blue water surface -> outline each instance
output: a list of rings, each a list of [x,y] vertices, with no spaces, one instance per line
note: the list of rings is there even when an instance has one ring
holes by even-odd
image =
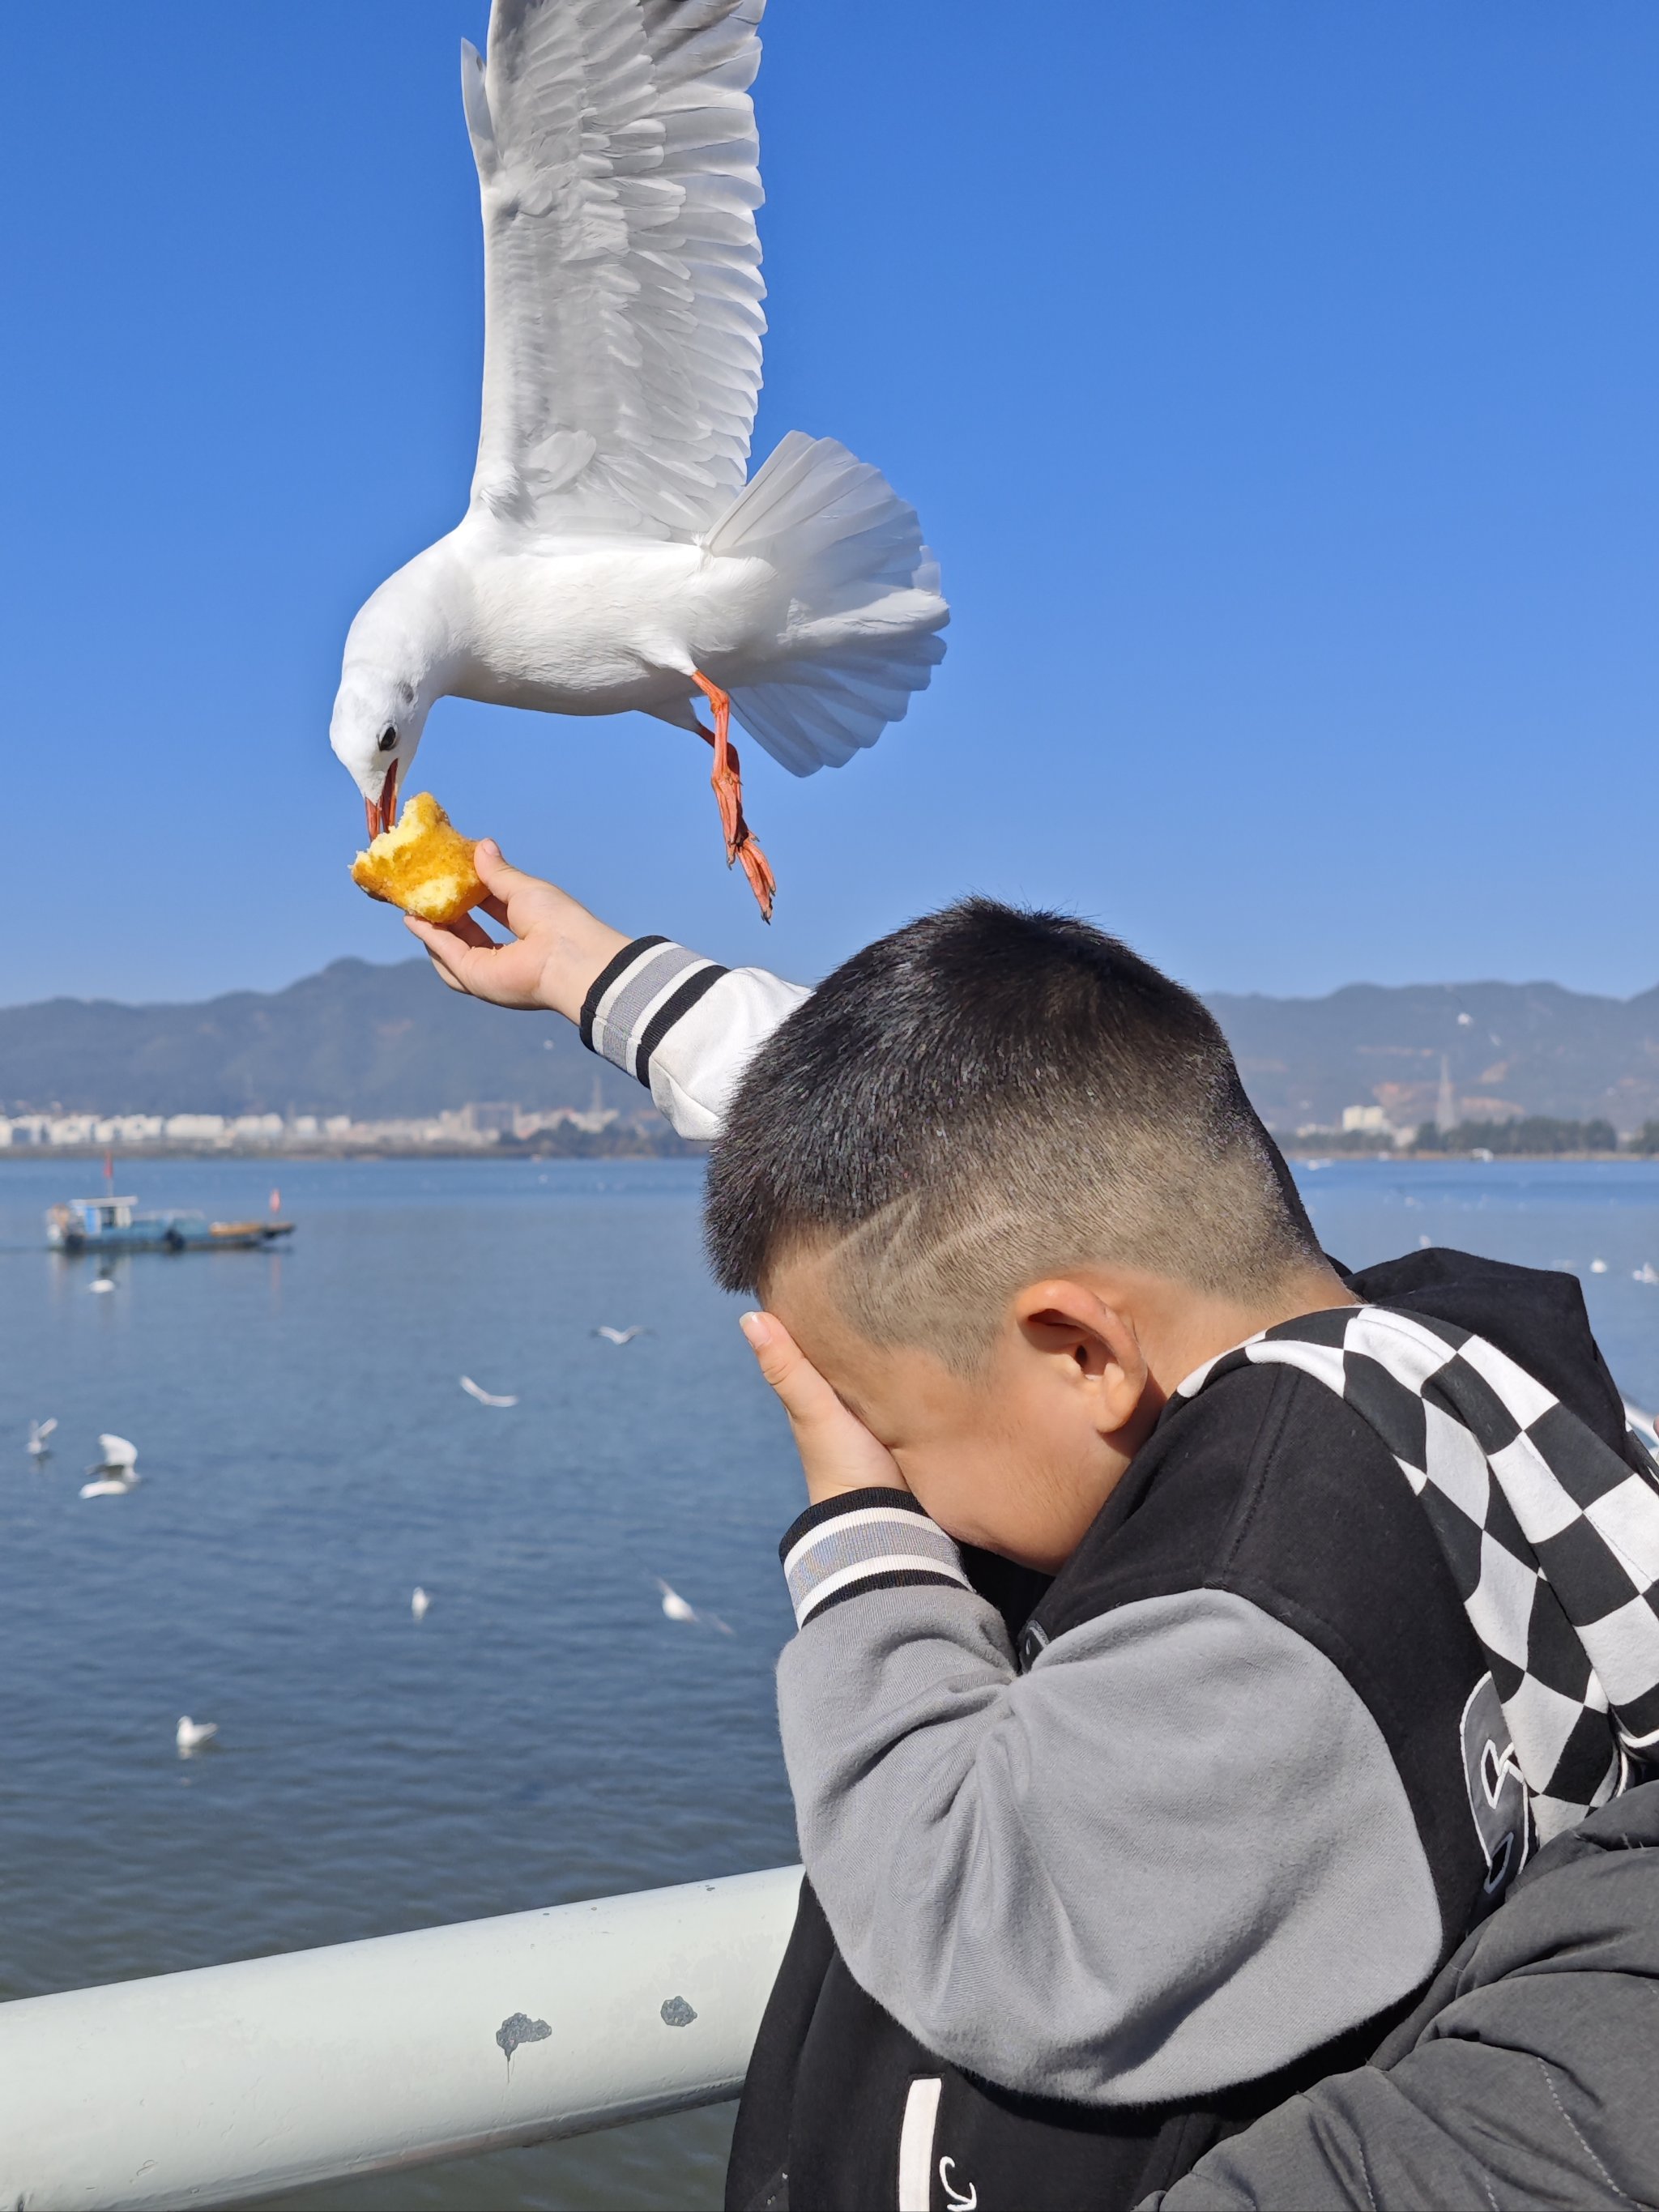
[[[283,1164],[278,1180],[297,1233],[281,1254],[140,1255],[113,1263],[114,1291],[93,1295],[96,1266],[39,1250],[41,1208],[89,1182],[84,1163],[3,1163],[0,1178],[0,1825],[5,1869],[0,1996],[13,1996],[789,1862],[796,1852],[775,1724],[771,1668],[789,1626],[774,1547],[800,1499],[788,1434],[700,1256],[698,1162]],[[718,2203],[729,2112],[321,2191],[339,2206],[684,2206]],[[253,1164],[188,1161],[120,1167],[121,1187],[231,1218],[264,1212],[273,1170]],[[76,1493],[103,1429],[136,1441],[143,1483],[127,1498],[81,1501]],[[654,1575],[732,1625],[732,1637],[665,1619]],[[180,1713],[219,1724],[212,1753],[180,1761],[173,1738]],[[24,1451],[28,1419],[60,1421],[43,1467]],[[461,1373],[520,1403],[496,1411],[460,1391]],[[592,1334],[599,1322],[647,1331],[621,1349]],[[417,1583],[433,1600],[422,1622],[410,1613]]]
[[[784,1863],[795,1854],[770,1679],[788,1625],[774,1546],[800,1499],[787,1430],[700,1258],[696,1161],[285,1163],[278,1177],[298,1233],[283,1252],[134,1256],[113,1265],[114,1291],[91,1294],[96,1267],[40,1249],[44,1206],[97,1184],[82,1163],[0,1160],[0,1822],[4,1870],[0,1996],[19,1996]],[[1335,1163],[1297,1170],[1327,1248],[1355,1265],[1431,1241],[1579,1273],[1613,1371],[1638,1402],[1659,1404],[1659,1288],[1636,1278],[1659,1254],[1659,1164]],[[313,2191],[288,2202],[340,2208],[697,2207],[718,2204],[730,2111],[687,2115],[575,2142]],[[148,1203],[198,1205],[222,1218],[263,1212],[273,1170],[229,1159],[149,1164],[119,1171]],[[144,1481],[130,1497],[82,1502],[76,1494],[102,1429],[137,1441]],[[664,1618],[656,1575],[732,1625],[732,1638]],[[182,1712],[219,1723],[213,1751],[181,1761],[173,1733]],[[24,1451],[28,1419],[58,1416],[54,1455],[37,1467]],[[506,1412],[480,1407],[458,1388],[461,1373],[520,1401]],[[648,1331],[620,1350],[592,1334],[601,1322]],[[433,1597],[422,1623],[409,1610],[416,1583]]]

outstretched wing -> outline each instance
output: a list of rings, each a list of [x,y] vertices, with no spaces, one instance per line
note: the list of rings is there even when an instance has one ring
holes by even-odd
[[[464,43],[462,70],[466,113],[480,179],[485,239],[486,325],[483,411],[472,507],[529,529],[688,538],[708,528],[742,489],[760,377],[763,288],[754,210],[762,200],[752,100],[763,0],[493,0],[486,62]]]

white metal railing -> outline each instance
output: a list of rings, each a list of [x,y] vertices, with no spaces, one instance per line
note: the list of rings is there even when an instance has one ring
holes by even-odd
[[[736,2096],[794,1913],[801,1870],[789,1868],[0,2004],[0,2205],[43,2212],[225,2204],[301,2185],[568,2136]]]

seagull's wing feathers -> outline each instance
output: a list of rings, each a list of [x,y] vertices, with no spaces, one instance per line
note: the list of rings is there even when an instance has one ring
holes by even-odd
[[[104,1466],[130,1468],[135,1464],[137,1455],[137,1447],[130,1441],[114,1434],[102,1433],[99,1438]]]
[[[539,533],[590,532],[688,539],[708,529],[742,489],[760,377],[763,292],[754,211],[762,198],[750,86],[758,64],[761,0],[493,0],[486,62],[464,46],[462,88],[480,180],[485,238],[486,328],[483,414],[472,507]]]

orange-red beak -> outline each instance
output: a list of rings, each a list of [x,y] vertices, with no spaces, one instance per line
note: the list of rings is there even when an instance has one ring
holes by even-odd
[[[370,840],[391,829],[396,821],[396,795],[399,766],[395,761],[388,767],[378,802],[365,798],[366,831]]]

